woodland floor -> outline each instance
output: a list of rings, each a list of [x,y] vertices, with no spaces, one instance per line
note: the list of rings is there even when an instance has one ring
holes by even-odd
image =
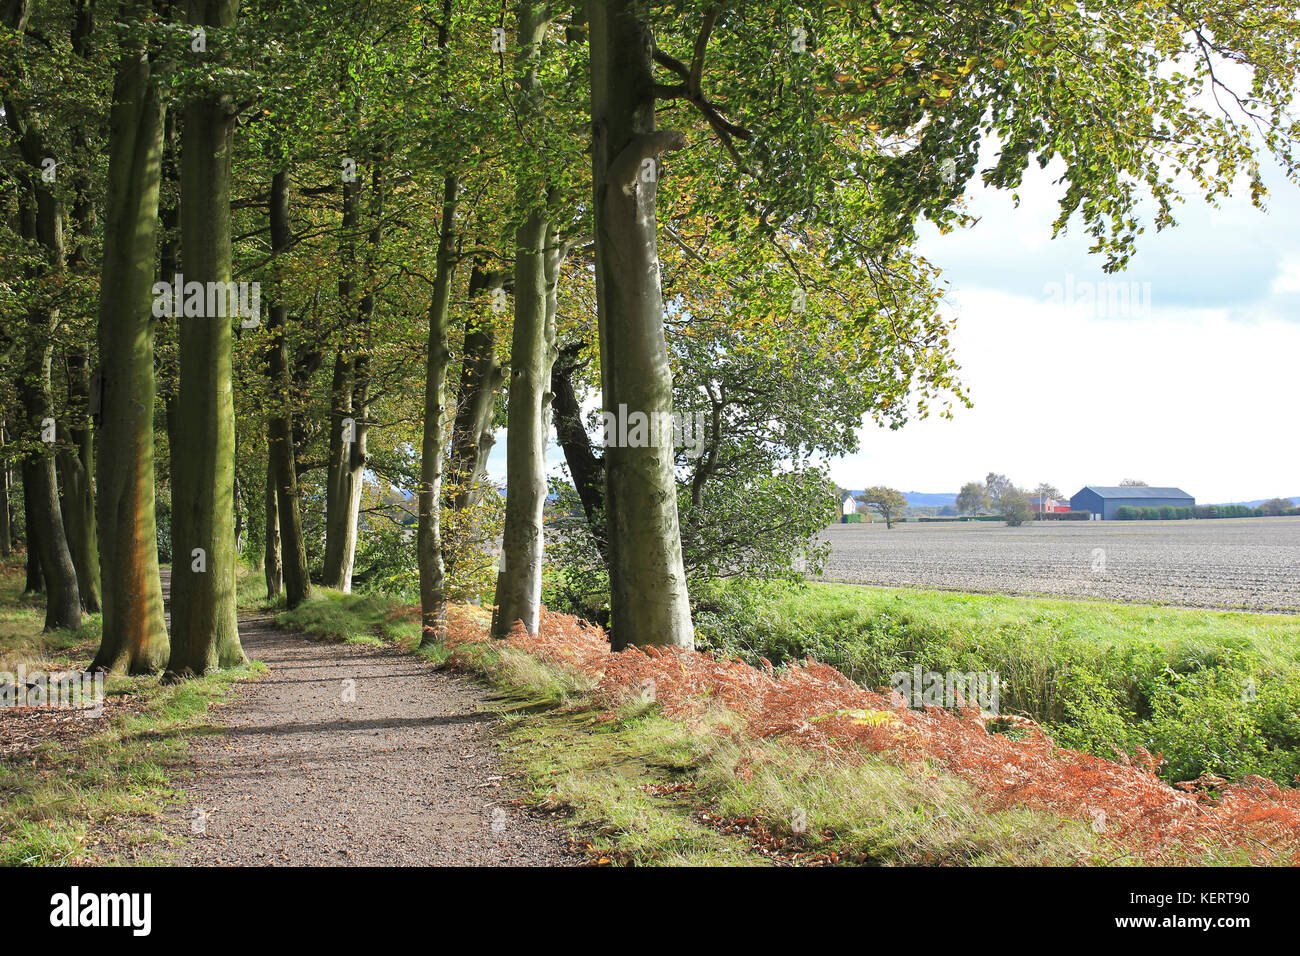
[[[517,804],[512,782],[502,776],[491,740],[490,692],[469,678],[447,673],[389,646],[325,642],[277,629],[271,615],[241,616],[241,638],[246,655],[267,665],[268,674],[239,686],[235,702],[213,713],[223,732],[194,740],[189,773],[177,783],[183,794],[162,828],[179,841],[167,855],[173,863],[207,865],[559,865],[574,861],[564,853],[568,842],[558,822]]]

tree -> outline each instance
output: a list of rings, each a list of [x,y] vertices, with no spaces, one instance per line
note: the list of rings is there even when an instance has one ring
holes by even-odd
[[[268,488],[272,498],[268,503],[267,542],[268,549],[267,576],[269,597],[279,596],[278,576],[285,587],[287,607],[294,608],[308,598],[311,589],[300,513],[298,479],[293,446],[293,422],[289,406],[289,392],[292,386],[285,329],[287,292],[282,277],[277,274],[272,301],[269,306],[267,327],[272,339],[268,352],[268,377],[278,406],[268,422]],[[287,252],[292,240],[289,216],[289,170],[286,158],[272,176],[269,201],[270,236],[273,254],[278,257]],[[278,553],[273,555],[268,552],[274,535],[280,539]]]
[[[100,290],[98,340],[101,374],[101,409],[97,466],[99,545],[103,583],[102,640],[91,668],[149,674],[163,668],[169,652],[159,565],[155,489],[154,430],[155,379],[153,286],[165,115],[147,42],[138,24],[151,15],[153,3],[143,1],[130,10],[135,29],[121,40],[114,85]]]
[[[1057,500],[1063,497],[1059,489],[1055,486],[1049,483],[1044,482],[1039,484],[1033,491],[1033,495],[1045,499],[1050,499]]]
[[[672,453],[672,377],[665,340],[657,242],[656,196],[658,154],[685,145],[681,132],[656,129],[653,63],[654,39],[637,0],[592,0],[586,5],[590,27],[596,275],[604,410],[613,414],[636,412],[646,417],[650,432],[635,444],[615,444],[606,450],[606,511],[608,524],[612,622],[611,643],[615,651],[630,645],[664,645],[692,649],[694,638],[681,545]]]
[[[960,514],[976,515],[980,510],[990,506],[990,501],[986,485],[980,482],[969,482],[963,485],[957,497],[957,509]]]
[[[26,307],[26,343],[19,390],[25,418],[28,452],[21,464],[30,552],[38,557],[47,593],[45,630],[80,627],[82,604],[75,567],[60,506],[56,464],[54,404],[51,385],[52,339],[61,314],[54,289],[63,283],[65,270],[64,206],[54,178],[45,174],[51,153],[46,121],[28,98],[34,93],[25,74],[3,90],[3,113],[17,145],[21,163],[15,174],[19,190],[19,220],[23,239],[40,249],[25,271],[34,294]],[[14,0],[3,8],[4,26],[19,37],[26,35],[31,11],[29,0]]]
[[[985,485],[989,501],[993,508],[1000,509],[1001,497],[1008,489],[1014,487],[1009,479],[1003,475],[991,472],[986,476]]]
[[[166,678],[175,680],[244,662],[239,636],[236,605],[235,478],[235,433],[232,388],[232,307],[179,320],[180,378],[177,405],[178,425],[172,466],[173,512],[172,640]],[[235,108],[232,95],[204,77],[185,103],[182,127],[180,227],[186,282],[213,283],[218,291],[231,288],[230,194]],[[215,28],[232,37],[240,0],[189,0],[188,20],[196,28]]]
[[[1120,487],[1148,487],[1148,483],[1142,480],[1130,479],[1123,479],[1119,484]]]
[[[1260,505],[1260,509],[1266,514],[1272,516],[1277,516],[1286,514],[1293,510],[1296,506],[1288,499],[1279,497],[1275,497],[1264,502]]]
[[[559,193],[545,172],[554,158],[541,145],[551,143],[542,123],[542,84],[539,76],[543,42],[550,20],[545,4],[523,0],[518,5],[517,85],[519,89],[518,115],[525,146],[517,174],[516,201],[523,218],[516,231],[514,276],[515,310],[510,357],[507,453],[507,495],[502,554],[503,562],[498,578],[492,636],[504,639],[517,621],[530,633],[536,633],[540,618],[544,534],[543,515],[547,495],[546,448],[550,414],[552,366],[556,357],[557,286],[571,243],[561,236],[557,209]]]
[[[1022,490],[1012,485],[1008,485],[1003,488],[998,500],[998,511],[1010,527],[1017,527],[1032,519],[1033,511],[1028,495]]]
[[[906,496],[902,492],[883,486],[874,486],[868,488],[862,493],[856,496],[856,500],[879,513],[886,520],[887,528],[892,529],[892,524],[907,506]]]

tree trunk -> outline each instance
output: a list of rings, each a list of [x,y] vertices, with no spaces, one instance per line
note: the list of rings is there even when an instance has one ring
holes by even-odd
[[[40,560],[40,551],[33,524],[35,507],[30,489],[27,483],[23,481],[23,495],[24,521],[26,529],[25,541],[26,557],[26,580],[24,590],[25,595],[44,594],[44,580]],[[21,467],[19,473],[21,477]]]
[[[46,260],[28,276],[40,290],[40,300],[29,308],[26,348],[19,391],[29,436],[49,435],[47,426],[54,421],[51,383],[52,337],[58,318],[58,307],[49,302],[43,285],[52,277],[57,283],[65,266],[62,206],[52,187],[41,174],[43,161],[50,155],[36,116],[5,98],[4,114],[17,142],[23,165],[16,177],[21,190],[20,201],[30,207],[20,215],[24,238],[38,242]],[[47,593],[45,630],[80,627],[82,611],[80,594],[60,508],[53,442],[39,441],[23,462],[22,470],[27,506],[29,551],[36,550]],[[25,0],[15,0],[4,7],[4,25],[20,33],[25,30],[31,9]]]
[[[283,572],[281,560],[281,540],[274,464],[271,458],[270,446],[274,439],[268,437],[268,461],[265,491],[265,548],[263,564],[268,601],[274,601],[278,599],[283,590]]]
[[[568,248],[557,241],[553,228],[545,227],[536,254],[520,245],[516,275],[516,318],[512,337],[507,454],[507,497],[503,546],[504,566],[499,574],[493,628],[494,637],[505,638],[516,621],[522,621],[528,633],[536,633],[539,619],[544,548],[543,514],[547,498],[546,447],[549,433],[551,372],[556,357],[555,338],[558,280]]]
[[[94,451],[90,415],[90,372],[88,356],[85,348],[71,347],[67,350],[68,414],[71,423],[66,430],[67,442],[61,447],[58,458],[58,469],[63,485],[62,511],[83,607],[87,613],[99,613],[101,609],[101,579],[94,490],[91,478],[94,473]]]
[[[98,526],[103,590],[102,640],[91,668],[126,671],[133,674],[156,672],[165,663],[169,648],[159,567],[155,517],[153,284],[163,136],[164,108],[154,84],[148,54],[142,46],[120,50],[113,93],[98,328],[100,365],[99,446],[96,465]],[[138,16],[147,16],[153,6],[149,2],[135,7]]]
[[[653,39],[640,14],[643,4],[634,0],[595,0],[589,3],[592,91],[594,208],[596,231],[596,275],[604,409],[617,415],[645,414],[649,425],[647,439],[634,448],[614,441],[605,453],[611,585],[611,644],[616,650],[631,645],[665,645],[693,648],[693,632],[681,547],[675,483],[672,425],[672,378],[664,335],[656,227],[656,158],[661,151],[683,145],[682,134],[656,130],[652,65]]]
[[[546,159],[537,151],[523,159],[515,199],[527,216],[516,231],[515,282],[515,307],[509,376],[507,455],[507,496],[501,567],[498,575],[492,636],[505,639],[516,622],[521,622],[528,633],[536,634],[539,620],[544,541],[543,517],[546,498],[545,455],[549,427],[548,414],[550,372],[554,357],[554,315],[547,312],[551,301],[549,258],[556,239],[548,214],[548,198],[540,168]],[[522,0],[518,7],[521,123],[527,124],[537,115],[540,89],[536,74],[546,22],[542,8],[530,0]]]
[[[603,559],[608,560],[608,546],[604,514],[605,472],[602,458],[596,454],[583,422],[581,408],[572,378],[582,366],[577,361],[577,356],[585,345],[581,342],[561,348],[552,369],[551,386],[556,435],[583,508],[586,520],[596,540]]]
[[[456,413],[448,465],[447,504],[456,511],[463,511],[480,501],[484,489],[487,460],[495,442],[493,432],[496,394],[504,383],[505,376],[496,355],[496,336],[488,306],[474,307],[499,280],[496,273],[483,272],[476,264],[472,270],[469,282],[468,297],[471,307],[465,328],[461,374],[458,386]]]
[[[5,427],[2,419],[0,421],[0,558],[9,558],[12,552],[13,546],[10,517],[10,489],[8,460],[3,453],[5,442]]]
[[[441,486],[444,464],[443,424],[445,413],[447,368],[450,360],[448,345],[450,318],[450,300],[455,248],[455,223],[459,184],[456,175],[449,173],[445,175],[439,247],[432,300],[430,305],[422,447],[417,548],[422,608],[422,647],[431,644],[445,637],[447,620],[447,598],[445,572],[440,535]]]
[[[370,322],[374,307],[373,284],[381,232],[383,192],[382,166],[376,161],[372,172],[370,221],[365,288],[353,311],[351,301],[355,292],[352,279],[355,267],[352,238],[360,224],[359,183],[344,184],[343,228],[346,238],[344,247],[345,275],[340,281],[340,296],[349,327],[348,351],[337,354],[333,390],[337,433],[332,435],[327,491],[326,549],[323,578],[325,586],[350,593],[356,550],[359,514],[367,455],[370,378]]]
[[[291,384],[285,328],[287,310],[280,258],[288,249],[292,240],[289,213],[289,171],[285,168],[274,173],[270,196],[270,228],[273,254],[276,258],[274,295],[268,313],[268,329],[272,337],[268,359],[274,409],[269,422],[268,449],[268,481],[274,490],[279,542],[278,559],[282,565],[287,604],[293,609],[309,597],[311,588],[299,505],[299,494],[293,442],[292,416],[288,406],[291,400]],[[271,580],[268,566],[268,594]],[[272,552],[268,543],[268,558]],[[271,526],[268,517],[268,535]]]
[[[176,445],[173,461],[173,516],[172,645],[166,678],[175,680],[243,662],[236,612],[234,500],[234,423],[231,385],[232,325],[228,316],[186,317],[180,321],[180,380]],[[213,92],[192,98],[184,108],[181,157],[181,243],[186,281],[229,283],[231,276],[230,195],[234,113],[230,96]],[[235,24],[239,0],[189,0],[189,23],[230,30]]]

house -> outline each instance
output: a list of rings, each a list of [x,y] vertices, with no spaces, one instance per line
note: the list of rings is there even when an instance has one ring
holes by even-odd
[[[857,514],[858,503],[852,493],[846,495],[841,503],[841,513],[845,516],[849,516]]]
[[[1041,496],[1030,496],[1030,502],[1033,513],[1038,514],[1068,513],[1072,508],[1068,501]]]
[[[1092,512],[1094,519],[1114,520],[1120,507],[1155,508],[1169,506],[1179,508],[1195,507],[1195,498],[1180,489],[1171,487],[1124,486],[1086,486],[1070,498],[1070,509]]]

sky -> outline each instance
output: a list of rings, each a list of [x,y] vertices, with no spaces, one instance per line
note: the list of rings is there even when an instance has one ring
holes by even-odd
[[[1217,210],[1194,196],[1176,210],[1177,227],[1138,237],[1138,252],[1125,272],[1107,276],[1080,231],[1050,238],[1060,187],[1053,184],[1051,167],[1028,178],[1017,208],[1008,193],[974,187],[966,195],[978,225],[944,235],[926,225],[918,250],[942,270],[949,289],[944,308],[957,320],[952,344],[974,408],[955,407],[953,420],[931,418],[893,432],[868,424],[862,429],[860,454],[830,462],[832,477],[844,487],[884,484],[904,491],[951,492],[996,470],[1024,487],[1050,482],[1068,496],[1086,484],[1114,485],[1127,478],[1182,488],[1204,504],[1300,494],[1300,451],[1295,412],[1300,383],[1300,230],[1300,188],[1272,176],[1267,213],[1251,207],[1247,194],[1223,200]]]
[[[1068,497],[1086,484],[1115,485],[1125,478],[1180,487],[1204,504],[1300,495],[1300,431],[1296,411],[1300,373],[1300,189],[1278,176],[1264,176],[1271,192],[1266,213],[1252,207],[1244,188],[1212,208],[1194,194],[1175,210],[1176,227],[1143,233],[1127,271],[1107,277],[1079,227],[1052,240],[1051,229],[1061,188],[1052,181],[1057,169],[1027,172],[1018,207],[1008,193],[971,185],[965,196],[977,225],[945,235],[924,223],[918,250],[942,271],[948,291],[942,308],[957,321],[951,343],[974,408],[955,407],[951,421],[933,417],[892,432],[863,421],[860,453],[828,462],[833,479],[844,488],[884,485],[905,491],[952,492],[994,470],[1027,488],[1048,481]],[[505,480],[505,434],[501,434],[488,464],[491,477]],[[552,441],[547,461],[556,473],[563,456]]]

